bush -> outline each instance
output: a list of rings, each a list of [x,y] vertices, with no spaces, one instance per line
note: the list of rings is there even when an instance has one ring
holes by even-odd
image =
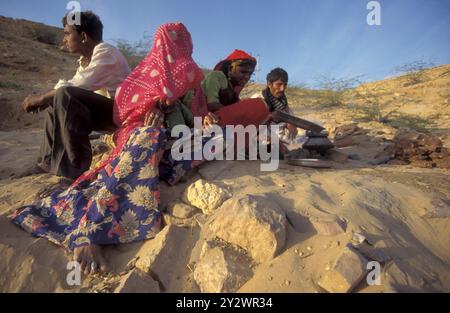
[[[142,60],[146,56],[150,49],[151,45],[151,41],[150,37],[145,32],[141,40],[135,42],[131,42],[127,40],[122,39],[118,39],[114,40],[116,46],[126,59],[131,69],[135,68]]]
[[[319,104],[329,107],[336,106],[344,105],[345,93],[354,87],[359,82],[358,77],[346,78],[338,78],[322,76],[319,76],[316,80],[320,89],[319,93],[320,99]]]
[[[426,77],[424,70],[435,65],[431,62],[426,62],[422,60],[417,60],[419,61],[415,61],[408,63],[404,64],[395,68],[394,72],[404,75],[408,79],[404,86],[409,86],[424,82]]]

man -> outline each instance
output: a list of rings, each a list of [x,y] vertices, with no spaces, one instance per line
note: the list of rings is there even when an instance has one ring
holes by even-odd
[[[22,106],[24,111],[31,113],[38,112],[46,109],[45,132],[38,159],[36,165],[15,177],[20,177],[40,173],[48,172],[71,180],[75,179],[90,167],[92,156],[89,135],[93,130],[102,131],[113,131],[115,127],[113,121],[113,101],[116,89],[130,72],[127,62],[118,49],[102,41],[103,26],[98,16],[90,11],[80,12],[80,25],[70,25],[67,20],[67,15],[61,20],[64,27],[64,42],[70,52],[80,54],[79,66],[75,75],[71,80],[60,80],[52,90],[45,94],[36,96],[28,96],[23,102]]]
[[[287,98],[285,92],[287,88],[288,82],[288,73],[284,69],[280,68],[275,68],[269,72],[266,78],[267,84],[266,89],[263,90],[261,95],[256,94],[251,97],[253,98],[260,97],[264,98],[265,101],[269,107],[270,112],[277,110],[283,111],[287,113],[292,114],[292,112],[289,107]],[[294,125],[287,123],[280,123],[280,131],[279,136],[282,141],[289,143],[293,142],[296,137],[298,133],[297,129]]]

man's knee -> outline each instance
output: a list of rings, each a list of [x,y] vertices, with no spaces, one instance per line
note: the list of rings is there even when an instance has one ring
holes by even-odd
[[[56,90],[56,92],[53,100],[53,106],[55,110],[56,110],[60,109],[67,110],[68,105],[71,94],[71,87],[61,87]]]

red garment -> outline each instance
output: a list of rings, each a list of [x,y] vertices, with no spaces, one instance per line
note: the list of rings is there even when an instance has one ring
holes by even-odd
[[[234,104],[222,107],[214,113],[219,117],[219,125],[222,127],[226,127],[226,125],[242,125],[245,127],[249,125],[253,125],[257,126],[264,124],[268,119],[270,113],[268,108],[263,99],[257,98],[248,99],[242,100]]]
[[[249,54],[246,52],[242,50],[236,49],[224,60],[220,61],[214,68],[215,71],[220,70],[223,63],[227,61],[240,60],[248,60],[246,59],[252,60],[256,65],[257,61],[257,60]]]
[[[143,126],[146,113],[153,109],[159,99],[163,103],[173,101],[182,96],[192,89],[200,90],[200,83],[204,77],[203,72],[192,58],[193,47],[190,33],[182,23],[170,23],[160,26],[156,32],[153,45],[150,52],[123,82],[116,92],[113,114],[114,122],[119,128],[114,135],[116,147],[106,161],[93,170],[86,172],[78,178],[74,185],[91,178],[110,162],[114,157],[120,154],[134,128]]]
[[[208,114],[207,104],[206,97],[203,93],[202,89],[200,87],[196,92],[195,97],[191,105],[191,109],[194,116],[198,116],[203,117]],[[251,60],[256,64],[257,60],[245,51],[239,50],[234,50],[226,59],[221,61],[215,66],[214,70],[216,71],[221,69],[223,63],[228,61],[239,60],[247,60],[247,59]],[[238,96],[243,88],[241,86],[237,86],[233,89]]]

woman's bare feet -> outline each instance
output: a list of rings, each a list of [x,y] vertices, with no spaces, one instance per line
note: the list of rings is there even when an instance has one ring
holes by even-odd
[[[101,247],[97,245],[78,247],[74,249],[74,256],[73,260],[78,262],[81,267],[81,271],[86,275],[100,271],[100,272],[104,272],[108,271],[105,259],[103,257],[101,251]]]

